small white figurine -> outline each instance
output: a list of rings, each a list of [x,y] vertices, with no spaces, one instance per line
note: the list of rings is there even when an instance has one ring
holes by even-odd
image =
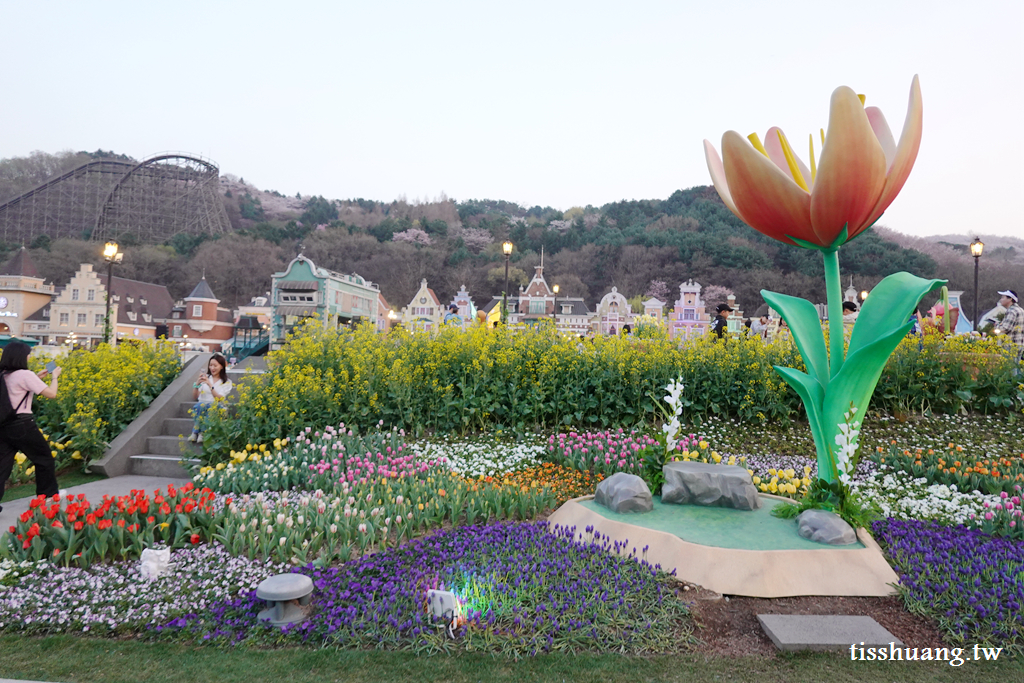
[[[169,573],[171,568],[170,561],[170,548],[160,548],[158,549],[148,548],[143,550],[141,557],[140,572],[142,577],[150,580],[158,578]]]

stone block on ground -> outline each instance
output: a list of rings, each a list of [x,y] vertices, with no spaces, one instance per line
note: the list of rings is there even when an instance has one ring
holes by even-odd
[[[848,651],[852,644],[865,647],[893,646],[902,646],[902,642],[869,616],[812,615],[782,615],[766,614],[757,616],[764,631],[776,646],[783,651]]]
[[[663,486],[661,499],[663,503],[686,504],[735,508],[742,510],[752,510],[761,508],[761,501],[748,471],[743,467],[691,462],[670,462],[663,467],[665,482]]]
[[[847,545],[857,542],[857,536],[855,530],[837,514],[825,510],[807,509],[797,517],[798,529],[800,536],[816,542],[833,545]]]
[[[618,472],[598,484],[595,494],[595,502],[619,513],[636,512],[643,513],[653,511],[653,502],[652,495],[647,485],[641,477],[623,472]]]

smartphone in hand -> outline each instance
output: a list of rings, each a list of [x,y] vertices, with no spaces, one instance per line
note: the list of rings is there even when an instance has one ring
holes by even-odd
[[[57,367],[57,363],[54,361],[49,361],[45,366],[45,371],[48,373],[52,373]]]

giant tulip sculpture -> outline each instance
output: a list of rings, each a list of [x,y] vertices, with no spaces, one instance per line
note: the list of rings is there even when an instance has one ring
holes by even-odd
[[[713,183],[726,206],[752,228],[789,245],[821,251],[824,259],[829,325],[829,350],[815,309],[809,301],[763,290],[762,297],[786,319],[808,372],[778,366],[774,368],[798,394],[805,405],[817,452],[819,477],[830,483],[844,475],[842,460],[837,467],[837,443],[848,445],[848,415],[862,416],[888,358],[913,324],[907,321],[922,297],[946,281],[921,279],[908,273],[897,273],[884,278],[865,301],[851,335],[848,350],[844,350],[838,248],[870,227],[896,197],[909,175],[917,155],[922,133],[922,105],[919,81],[916,75],[912,83],[908,111],[898,145],[880,109],[864,106],[863,98],[844,85],[832,94],[827,134],[821,130],[821,153],[816,162],[812,134],[809,147],[810,169],[801,161],[780,129],[771,127],[763,144],[755,133],[746,138],[731,130],[723,134],[721,158],[710,141],[703,141]]]

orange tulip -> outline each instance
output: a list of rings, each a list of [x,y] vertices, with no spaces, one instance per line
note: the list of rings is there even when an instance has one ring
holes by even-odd
[[[820,248],[834,247],[845,226],[847,241],[870,227],[893,201],[907,179],[916,159],[922,135],[922,103],[919,81],[916,75],[912,82],[908,111],[898,145],[881,111],[875,107],[864,107],[861,98],[851,89],[842,85],[832,93],[829,122],[819,160],[815,163],[813,134],[810,143],[810,171],[799,158],[780,129],[770,128],[763,145],[754,133],[747,140],[735,131],[727,131],[722,137],[722,158],[709,140],[704,141],[707,163],[716,189],[727,207],[748,225],[768,236],[792,245]]]

